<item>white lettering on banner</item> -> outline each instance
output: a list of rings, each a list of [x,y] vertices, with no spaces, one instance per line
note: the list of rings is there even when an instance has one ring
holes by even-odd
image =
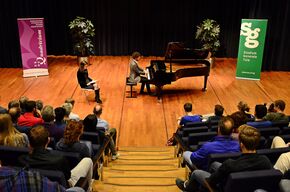
[[[252,23],[242,23],[241,27],[241,31],[240,35],[246,36],[246,40],[245,45],[247,48],[254,48],[258,47],[259,43],[256,39],[259,37],[260,28],[256,28],[252,30],[251,31]]]

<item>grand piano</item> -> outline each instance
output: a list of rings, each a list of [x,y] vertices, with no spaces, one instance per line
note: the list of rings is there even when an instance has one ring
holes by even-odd
[[[179,42],[169,42],[167,48],[164,60],[151,60],[149,68],[147,66],[149,83],[156,85],[156,94],[159,100],[161,98],[162,90],[163,86],[184,77],[204,76],[204,85],[202,90],[206,92],[207,81],[210,71],[210,63],[208,60],[211,55],[210,51],[197,49],[185,48],[183,43]]]

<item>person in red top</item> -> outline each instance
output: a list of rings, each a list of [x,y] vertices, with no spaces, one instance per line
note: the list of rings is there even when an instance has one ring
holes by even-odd
[[[44,122],[40,115],[41,114],[37,114],[36,107],[36,102],[30,100],[25,103],[25,113],[21,115],[18,119],[18,126],[24,126],[31,127],[36,125],[43,124]]]

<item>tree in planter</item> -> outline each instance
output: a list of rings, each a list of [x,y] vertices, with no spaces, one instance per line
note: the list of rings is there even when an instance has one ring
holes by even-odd
[[[94,26],[91,21],[83,17],[78,16],[68,24],[71,35],[73,43],[73,49],[75,54],[79,57],[87,57],[94,54],[94,48],[93,39],[95,35],[95,30]]]
[[[214,20],[209,19],[205,19],[201,24],[197,26],[197,29],[195,39],[199,40],[201,42],[202,46],[203,49],[211,51],[213,58],[218,49],[220,46],[219,35],[220,37],[220,27],[218,23]]]

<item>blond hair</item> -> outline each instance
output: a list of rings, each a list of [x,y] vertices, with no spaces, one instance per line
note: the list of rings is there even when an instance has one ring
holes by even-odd
[[[3,145],[18,147],[24,147],[27,145],[24,135],[14,128],[12,123],[11,116],[8,114],[0,114],[0,144]]]

